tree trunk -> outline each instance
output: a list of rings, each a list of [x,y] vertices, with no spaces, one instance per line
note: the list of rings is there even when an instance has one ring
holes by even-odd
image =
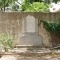
[[[4,12],[5,10],[5,0],[4,1]]]

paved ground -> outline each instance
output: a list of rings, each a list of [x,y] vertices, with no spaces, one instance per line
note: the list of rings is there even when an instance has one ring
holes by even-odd
[[[42,58],[38,57],[21,57],[17,60],[60,60],[60,58],[46,58],[40,57]]]
[[[38,50],[30,50],[28,51],[24,50],[24,52],[20,51],[19,53],[19,50],[14,51],[14,53],[17,55],[11,55],[7,54],[2,56],[0,59],[1,60],[60,60],[60,50],[55,50],[43,49],[39,49],[41,50],[36,51]]]

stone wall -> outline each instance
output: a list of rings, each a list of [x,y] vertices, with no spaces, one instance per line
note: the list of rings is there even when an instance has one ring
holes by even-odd
[[[50,13],[38,13],[40,12],[32,13],[18,12],[0,12],[0,33],[8,33],[13,34],[14,38],[14,43],[15,45],[20,44],[19,41],[20,43],[20,38],[23,33],[23,29],[24,29],[23,25],[23,21],[26,17],[27,15],[31,15],[35,17],[35,19],[40,20],[49,20],[60,21],[60,14],[58,13],[52,13],[54,14]],[[43,38],[43,45],[48,46],[46,47],[51,47],[52,46],[51,37],[50,33],[45,30],[42,25],[37,27],[39,28],[39,30],[38,34],[42,36]],[[54,41],[54,43],[55,43],[55,42]]]

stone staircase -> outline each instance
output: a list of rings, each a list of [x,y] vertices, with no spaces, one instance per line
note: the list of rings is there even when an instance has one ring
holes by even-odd
[[[25,45],[23,46],[21,45],[17,45],[16,48],[13,49],[13,52],[22,53],[26,53],[27,52],[32,53],[41,52],[45,50],[44,46],[35,46],[27,45],[29,46]]]
[[[25,34],[24,32],[20,38],[20,44],[16,46],[15,50],[19,52],[19,51],[22,52],[30,51],[37,50],[37,51],[40,50],[40,49],[43,45],[43,40],[41,36],[37,34],[39,33],[36,32],[25,32]]]
[[[41,36],[39,35],[37,34],[39,33],[35,33],[29,32],[31,33],[24,33],[20,38],[20,45],[21,45],[25,46],[23,45],[30,46],[28,45],[35,46],[42,46],[43,42],[43,40]]]

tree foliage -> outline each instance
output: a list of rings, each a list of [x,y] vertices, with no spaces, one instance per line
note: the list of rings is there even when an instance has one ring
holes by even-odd
[[[42,21],[44,20],[40,21],[41,22],[43,22],[43,27],[48,31],[54,33],[58,33],[60,36],[60,22],[48,21]]]
[[[48,6],[49,8],[49,4],[42,2],[35,2],[31,4],[30,3],[26,4],[23,4],[22,7],[22,11],[29,12],[48,12],[49,11]]]
[[[54,0],[52,1],[56,3],[59,1],[60,1],[60,0]]]
[[[8,5],[15,1],[17,0],[0,0],[0,6],[1,10],[4,10],[5,12],[5,7],[8,6],[10,6]]]

